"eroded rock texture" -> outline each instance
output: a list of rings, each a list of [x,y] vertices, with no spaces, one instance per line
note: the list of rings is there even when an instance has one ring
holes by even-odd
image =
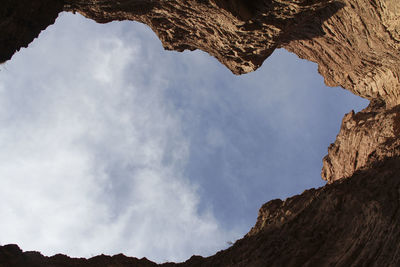
[[[322,178],[330,182],[352,176],[355,171],[369,169],[376,162],[389,158],[400,156],[400,105],[386,110],[384,103],[374,101],[364,110],[355,114],[353,110],[344,116],[341,128],[335,142],[328,147],[328,154],[323,160]]]
[[[258,0],[250,1],[210,0],[182,0],[132,1],[124,0],[116,2],[112,0],[100,1],[84,1],[68,0],[64,10],[78,12],[87,17],[102,23],[117,20],[133,20],[145,23],[157,34],[166,49],[178,51],[200,49],[212,55],[229,68],[235,74],[247,73],[260,67],[264,60],[278,47],[294,38],[310,38],[323,33],[320,29],[322,21],[337,11],[343,5],[327,0],[311,1],[307,0],[263,1]],[[300,34],[300,28],[308,29],[304,34]],[[313,19],[317,17],[322,19],[317,23]]]
[[[66,10],[76,11],[99,22],[127,19],[140,21],[150,26],[159,37],[165,48],[181,51],[185,49],[200,49],[214,56],[236,74],[240,74],[256,70],[277,47],[284,47],[301,57],[318,63],[320,73],[324,76],[326,84],[330,86],[341,86],[364,98],[370,99],[381,98],[390,106],[400,104],[399,94],[400,60],[400,0],[367,0],[347,1],[325,0],[287,0],[273,1],[219,0],[131,1],[125,0],[116,2],[112,1],[68,0]]]
[[[359,0],[355,1],[347,1],[344,7],[323,23],[322,27],[325,34],[321,36],[317,36],[311,40],[294,40],[283,47],[301,57],[318,63],[319,71],[325,79],[325,83],[330,86],[340,86],[362,97],[369,99],[381,99],[385,101],[388,107],[394,106],[400,103],[399,95],[400,87],[399,83],[400,71],[400,0]]]
[[[17,1],[6,0],[0,11],[0,31],[3,45],[7,43],[0,61],[8,60],[14,52],[29,42],[47,25],[52,23],[60,10],[61,1],[64,10],[78,12],[101,23],[117,20],[133,20],[142,22],[148,25],[156,32],[166,49],[181,51],[187,49],[200,49],[214,56],[236,74],[240,74],[256,70],[277,47],[285,48],[301,57],[318,63],[320,72],[329,86],[340,86],[368,99],[381,98],[389,106],[400,104],[399,94],[400,24],[400,0],[355,0],[351,1],[339,0],[256,0],[252,1],[240,0],[116,0],[67,0],[51,1],[47,0]],[[32,25],[31,32],[28,25]]]

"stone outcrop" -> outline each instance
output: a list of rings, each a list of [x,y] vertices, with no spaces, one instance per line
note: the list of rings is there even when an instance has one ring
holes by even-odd
[[[260,67],[264,60],[278,47],[294,38],[310,38],[322,34],[321,23],[343,6],[341,4],[328,0],[310,1],[306,0],[264,1],[256,0],[252,1],[242,0],[238,1],[226,0],[181,0],[131,1],[125,0],[116,2],[112,0],[100,1],[85,1],[67,0],[65,10],[76,12],[102,23],[125,19],[139,21],[148,25],[157,34],[165,49],[178,51],[200,49],[215,57],[235,74],[247,73]],[[304,35],[299,34],[302,28],[309,29]],[[317,17],[322,19],[317,23],[313,19]]]
[[[399,80],[400,74],[400,1],[394,0],[354,0],[346,2],[345,6],[323,23],[322,28],[325,34],[309,40],[294,40],[283,47],[293,52],[300,57],[318,63],[320,73],[325,79],[325,83],[329,86],[340,86],[368,100],[381,99],[390,107],[400,104],[399,94],[400,90]]]
[[[399,93],[400,61],[400,0],[368,0],[346,1],[326,0],[310,1],[306,0],[254,1],[211,0],[139,1],[119,1],[117,6],[114,1],[81,1],[69,0],[65,10],[76,11],[99,22],[127,19],[139,21],[149,25],[158,36],[166,49],[181,51],[187,49],[191,50],[200,49],[214,56],[236,74],[240,74],[256,70],[276,48],[282,47],[295,53],[300,57],[318,63],[320,72],[329,86],[341,86],[364,98],[371,99],[381,98],[390,106],[400,104]]]
[[[273,200],[265,204],[260,210],[256,224],[244,238],[238,241],[230,248],[206,259],[195,255],[180,266],[400,266],[400,250],[398,244],[400,237],[399,221],[400,187],[400,105],[400,1],[396,0],[210,0],[23,0],[16,1],[4,0],[0,6],[0,62],[8,60],[22,47],[26,47],[39,33],[54,21],[60,11],[77,12],[100,23],[118,20],[134,20],[147,24],[158,36],[166,49],[178,51],[200,49],[215,57],[237,75],[256,70],[276,48],[284,48],[303,58],[317,63],[321,74],[328,86],[339,86],[371,101],[369,107],[356,114],[352,111],[344,117],[341,128],[336,140],[328,149],[328,154],[323,160],[322,178],[329,182],[324,188],[308,190],[301,195],[284,200]],[[35,252],[23,252],[16,246],[2,246],[0,250],[0,266],[157,266],[144,258],[140,260],[119,255],[113,257],[101,256],[90,259],[74,259],[61,255],[45,257]],[[172,262],[163,266],[176,266]]]
[[[12,0],[2,0],[0,6],[0,63],[11,59],[12,55],[22,47],[27,47],[39,34],[43,30],[55,22],[59,12],[61,12],[63,8],[63,2],[58,0],[20,0],[16,1]]]
[[[9,59],[14,52],[31,41],[40,31],[53,22],[61,8],[66,11],[78,12],[101,23],[117,20],[135,20],[149,25],[158,36],[166,49],[178,51],[200,49],[214,56],[236,74],[240,74],[256,70],[276,48],[283,47],[301,57],[318,63],[320,72],[329,86],[340,86],[370,100],[380,98],[389,106],[400,104],[399,96],[400,24],[400,2],[396,0],[357,0],[353,1],[335,0],[275,0],[271,1],[257,0],[252,1],[242,0],[107,0],[54,0],[17,1],[6,0],[0,11],[0,36],[2,44],[7,44],[7,49],[1,49],[0,62]]]
[[[334,143],[329,146],[328,151],[328,155],[324,157],[323,161],[322,178],[326,180],[330,183],[336,180],[352,176],[356,171],[369,169],[376,162],[389,158],[400,156],[400,105],[386,110],[384,103],[373,101],[366,109],[356,114],[352,111],[344,116],[340,131]]]

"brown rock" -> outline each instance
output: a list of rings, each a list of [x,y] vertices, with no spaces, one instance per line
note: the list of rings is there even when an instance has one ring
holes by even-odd
[[[355,114],[353,111],[345,115],[343,119],[341,128],[335,142],[328,147],[328,155],[324,157],[323,161],[322,178],[326,180],[330,183],[338,179],[350,177],[358,170],[362,170],[369,169],[375,163],[391,157],[400,156],[400,105],[387,110],[382,102],[378,103],[374,102],[371,105],[362,111]]]
[[[388,107],[400,104],[399,96],[400,54],[400,2],[396,0],[357,0],[353,1],[335,0],[290,0],[270,1],[258,0],[254,1],[236,0],[122,0],[118,1],[106,0],[102,1],[88,0],[64,0],[64,10],[78,12],[101,23],[117,20],[135,20],[149,25],[158,36],[166,49],[178,51],[200,49],[214,56],[236,74],[246,73],[257,69],[276,47],[284,47],[301,57],[318,63],[320,72],[329,86],[340,86],[367,99],[379,98],[385,101]],[[30,1],[17,1],[5,0],[0,13],[0,34],[3,46],[0,62],[9,59],[13,53],[22,46],[26,46],[40,31],[53,22],[61,8],[61,1],[40,0]]]
[[[306,0],[288,1],[272,1],[202,0],[184,0],[136,1],[124,0],[116,2],[111,0],[101,1],[84,1],[68,0],[64,10],[78,12],[87,17],[102,23],[117,20],[134,20],[147,24],[158,35],[165,49],[178,51],[200,49],[215,57],[235,74],[247,73],[260,67],[264,60],[278,47],[294,38],[307,38],[322,34],[321,27],[322,22],[344,5],[327,0],[311,1]],[[301,28],[309,29],[306,37],[296,32]],[[315,24],[314,17],[322,18]]]
[[[400,73],[400,1],[394,0],[359,0],[355,1],[346,1],[345,6],[323,23],[322,29],[325,34],[321,36],[316,36],[310,40],[294,40],[283,47],[303,58],[318,63],[320,73],[325,79],[325,83],[329,86],[340,86],[366,99],[383,99],[389,108],[400,103],[399,97],[400,85],[399,81]]]

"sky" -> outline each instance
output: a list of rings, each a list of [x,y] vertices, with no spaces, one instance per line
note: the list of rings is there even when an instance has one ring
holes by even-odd
[[[156,36],[147,26],[134,22],[115,22],[107,24],[97,24],[78,15],[62,13],[54,24],[45,31],[27,48],[14,55],[12,60],[0,66],[0,203],[0,245],[16,243],[24,250],[38,250],[48,256],[61,253],[76,257],[90,257],[102,253],[111,255],[121,253],[158,262],[187,260],[193,254],[207,256],[225,248],[248,232],[256,221],[258,210],[264,202],[277,198],[284,199],[310,188],[323,186],[325,182],[320,177],[323,157],[338,133],[343,115],[353,109],[359,111],[369,103],[340,88],[327,88],[317,70],[317,65],[300,59],[284,50],[278,50],[255,72],[237,77],[214,58],[201,51],[178,53],[164,50]]]

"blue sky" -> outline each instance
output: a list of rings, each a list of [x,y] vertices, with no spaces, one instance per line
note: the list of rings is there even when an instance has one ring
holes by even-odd
[[[46,255],[58,253],[88,257],[101,253],[109,254],[124,253],[131,256],[146,257],[159,262],[169,260],[182,261],[194,254],[206,256],[227,247],[227,242],[241,238],[255,223],[258,210],[263,203],[275,198],[285,198],[324,184],[320,177],[323,156],[338,132],[343,115],[352,109],[359,110],[367,105],[366,101],[342,89],[326,87],[317,71],[317,66],[283,50],[277,50],[256,72],[236,77],[213,58],[201,51],[179,53],[163,51],[160,42],[147,26],[131,22],[118,22],[100,25],[76,15],[62,13],[54,26],[50,27],[26,49],[22,49],[13,59],[0,67],[0,178],[0,212],[1,244],[17,243],[25,250],[39,250]]]

